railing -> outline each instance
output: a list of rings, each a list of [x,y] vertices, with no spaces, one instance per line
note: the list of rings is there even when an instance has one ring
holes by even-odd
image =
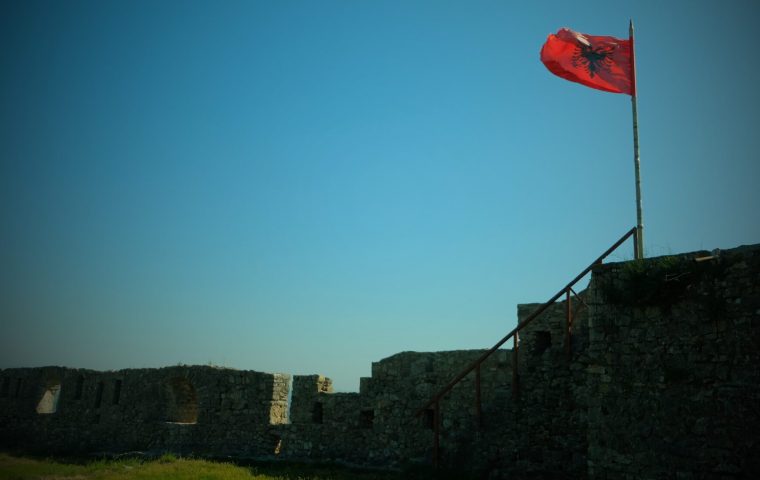
[[[475,374],[475,407],[478,427],[482,425],[481,386],[481,364],[511,338],[514,339],[512,377],[512,389],[513,395],[517,395],[519,386],[517,363],[518,359],[518,347],[519,331],[521,330],[544,312],[562,296],[566,295],[566,326],[565,347],[569,357],[571,353],[571,329],[572,325],[571,294],[578,296],[572,287],[582,279],[597,265],[624,243],[629,237],[633,237],[634,258],[638,258],[638,249],[636,232],[637,228],[633,227],[608,249],[549,300],[540,306],[524,320],[492,347],[458,374],[415,413],[416,416],[420,416],[432,407],[433,411],[432,419],[434,432],[433,461],[434,465],[438,466],[439,460],[441,422],[440,421],[440,404],[443,397],[448,393],[465,377],[474,370]]]

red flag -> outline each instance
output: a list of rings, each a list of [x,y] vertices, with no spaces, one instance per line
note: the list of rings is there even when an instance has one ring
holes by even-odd
[[[594,36],[580,33],[564,28],[554,34],[550,34],[541,51],[541,60],[548,69],[557,76],[600,90],[616,93],[635,95],[635,78],[632,72],[633,40],[623,40],[608,36]]]

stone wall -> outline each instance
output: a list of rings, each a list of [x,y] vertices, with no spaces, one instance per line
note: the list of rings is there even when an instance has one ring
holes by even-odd
[[[319,376],[294,376],[291,413],[292,425],[282,426],[283,439],[282,458],[340,461],[363,465],[398,467],[410,462],[429,463],[432,455],[433,433],[429,415],[414,416],[418,409],[435,393],[467,364],[482,354],[481,350],[430,353],[403,352],[372,364],[372,377],[360,379],[360,393],[329,393],[329,380]],[[457,458],[473,459],[472,452],[464,451],[476,428],[473,378],[467,378],[442,402],[441,419],[444,430],[441,441],[442,449],[448,453],[447,458],[451,461]],[[483,405],[495,405],[498,395],[503,395],[511,378],[511,367],[508,351],[500,351],[484,365],[482,372]]]
[[[520,394],[515,404],[516,451],[514,457],[501,464],[501,468],[516,475],[531,473],[547,478],[582,478],[585,472],[586,432],[586,417],[585,374],[583,365],[588,339],[587,321],[588,309],[584,304],[585,294],[581,293],[579,297],[572,297],[570,302],[572,323],[571,336],[567,337],[566,314],[566,302],[558,302],[526,327],[520,333],[519,390]],[[518,317],[521,321],[538,308],[539,304],[518,305]]]
[[[707,252],[595,267],[589,289],[571,298],[572,336],[567,336],[566,302],[558,302],[521,331],[517,357],[511,349],[497,350],[481,367],[482,416],[476,416],[475,375],[471,372],[441,402],[440,456],[444,467],[466,466],[489,474],[489,478],[696,479],[760,478],[758,435],[760,421],[760,246],[725,251],[718,257],[697,262]],[[372,364],[372,376],[361,380],[359,393],[333,393],[331,379],[320,375],[285,375],[207,367],[179,367],[101,372],[56,367],[0,370],[0,447],[26,451],[74,453],[141,451],[267,459],[333,461],[365,466],[396,467],[433,461],[433,411],[417,411],[444,385],[485,350],[426,353],[402,352]],[[539,304],[519,305],[518,317],[522,322]]]
[[[36,452],[71,453],[149,450],[221,455],[264,455],[273,453],[277,440],[271,426],[287,422],[287,403],[289,376],[283,375],[195,366],[179,366],[159,369],[134,369],[106,372],[56,367],[9,369],[0,371],[0,440],[4,447]]]
[[[753,247],[721,252],[718,257],[698,262],[694,259],[712,256],[708,252],[602,266],[595,271],[589,288],[590,324],[590,344],[587,370],[588,400],[588,474],[591,479],[621,478],[692,479],[760,478],[760,249]]]

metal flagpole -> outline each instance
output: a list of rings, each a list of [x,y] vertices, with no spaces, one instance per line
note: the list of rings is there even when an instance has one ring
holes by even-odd
[[[640,259],[644,258],[644,246],[643,227],[642,208],[641,189],[640,166],[639,148],[638,127],[637,102],[634,38],[634,28],[632,18],[629,24],[629,34],[631,53],[630,57],[631,67],[632,95],[631,93],[633,128],[634,163],[635,171],[636,208],[637,216],[637,229],[636,233],[637,237],[636,259]]]

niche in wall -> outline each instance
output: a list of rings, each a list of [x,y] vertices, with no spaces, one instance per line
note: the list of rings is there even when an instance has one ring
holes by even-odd
[[[193,424],[197,423],[199,408],[197,396],[196,392],[191,382],[187,378],[178,377],[169,380],[166,384],[166,389],[168,401],[167,410],[167,422],[187,424]]]
[[[375,414],[374,410],[362,410],[360,413],[359,423],[360,427],[365,428],[373,428]]]
[[[47,382],[46,388],[36,408],[36,412],[39,414],[51,414],[56,413],[61,390],[61,384],[59,380],[52,380]]]

